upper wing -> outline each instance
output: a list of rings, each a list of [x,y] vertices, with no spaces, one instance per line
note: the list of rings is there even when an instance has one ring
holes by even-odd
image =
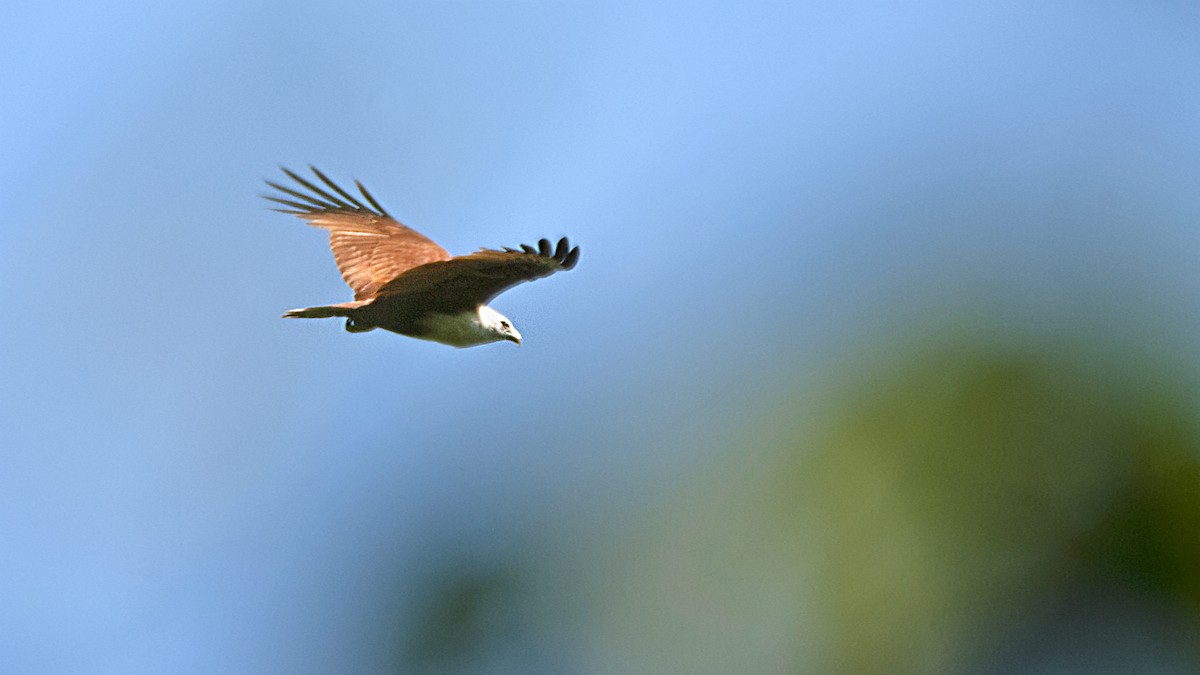
[[[564,236],[553,249],[548,239],[540,239],[538,248],[522,244],[521,250],[507,248],[500,250],[482,249],[472,254],[455,257],[449,260],[429,263],[412,269],[385,285],[379,292],[379,296],[408,294],[422,297],[427,307],[445,312],[458,311],[485,304],[502,292],[521,283],[550,275],[561,270],[570,270],[578,263],[579,247],[572,248]]]
[[[369,206],[338,186],[314,167],[310,167],[315,175],[331,192],[282,167],[284,172],[304,190],[293,189],[270,181],[265,182],[287,197],[263,195],[267,199],[287,207],[275,210],[296,215],[311,224],[329,230],[331,247],[338,268],[346,282],[354,291],[356,301],[373,299],[382,287],[406,271],[423,264],[451,259],[449,253],[430,239],[394,220],[357,180],[356,185]]]

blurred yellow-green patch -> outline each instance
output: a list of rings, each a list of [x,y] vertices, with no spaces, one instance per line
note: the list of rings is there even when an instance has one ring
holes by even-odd
[[[823,672],[856,673],[1014,672],[1051,663],[1064,651],[1101,665],[1109,653],[1147,666],[1197,663],[1200,640],[1200,443],[1185,371],[1171,368],[1169,358],[1060,332],[1004,338],[999,332],[942,330],[854,354],[793,390],[746,425],[741,443],[683,487],[622,554],[605,593],[606,627],[648,663],[651,672]]]

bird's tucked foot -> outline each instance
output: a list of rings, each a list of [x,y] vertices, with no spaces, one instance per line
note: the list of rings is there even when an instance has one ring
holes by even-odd
[[[373,330],[376,326],[359,323],[361,322],[356,322],[354,318],[351,317],[346,319],[345,325],[345,329],[347,332],[356,333],[367,332]]]

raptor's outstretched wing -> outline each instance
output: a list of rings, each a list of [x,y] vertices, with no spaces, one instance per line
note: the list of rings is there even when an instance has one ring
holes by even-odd
[[[433,262],[411,269],[387,284],[379,292],[379,296],[396,295],[421,296],[429,309],[448,313],[470,309],[486,303],[502,292],[518,284],[547,276],[561,270],[571,270],[579,259],[579,247],[571,248],[568,241],[564,236],[554,248],[548,239],[540,239],[538,248],[522,244],[521,250],[508,248],[501,250],[483,249],[474,253],[442,261]]]
[[[340,187],[314,167],[310,167],[314,174],[326,187],[322,187],[281,166],[282,171],[299,185],[300,190],[269,181],[265,182],[284,196],[263,195],[267,199],[285,207],[275,210],[296,215],[311,225],[329,230],[331,248],[338,268],[346,282],[354,291],[356,300],[369,300],[375,297],[384,286],[408,270],[433,262],[451,260],[450,254],[430,239],[393,219],[359,182],[355,183],[367,204]]]

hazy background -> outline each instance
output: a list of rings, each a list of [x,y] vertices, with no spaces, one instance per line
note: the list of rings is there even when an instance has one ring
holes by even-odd
[[[13,2],[0,11],[0,194],[5,209],[0,281],[0,671],[19,673],[921,673],[1196,672],[1200,633],[1200,14],[1193,2],[573,4],[554,2],[306,3]],[[280,321],[284,309],[349,299],[320,232],[264,208],[262,179],[310,162],[340,180],[361,179],[393,214],[457,253],[568,235],[583,248],[577,270],[513,290],[493,303],[522,329],[526,342],[459,350],[379,332],[349,336],[338,322]]]

